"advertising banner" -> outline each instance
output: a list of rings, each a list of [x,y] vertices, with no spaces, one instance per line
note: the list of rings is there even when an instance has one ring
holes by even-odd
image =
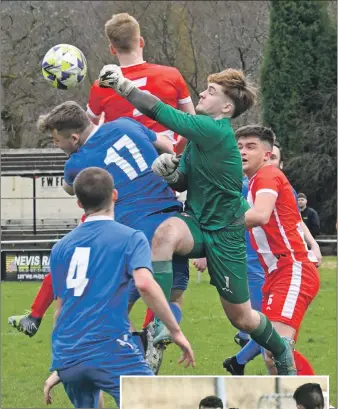
[[[1,255],[2,266],[2,280],[11,281],[39,281],[44,279],[44,276],[49,272],[50,250],[35,250],[13,251],[4,250]]]

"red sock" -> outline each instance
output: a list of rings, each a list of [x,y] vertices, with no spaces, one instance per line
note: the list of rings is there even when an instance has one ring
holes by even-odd
[[[152,310],[148,308],[147,309],[146,314],[144,319],[143,328],[145,328],[150,322],[154,320],[155,316]]]
[[[295,363],[296,361],[297,374],[298,376],[303,375],[315,375],[315,373],[311,365],[306,358],[297,351],[294,351]]]
[[[31,315],[35,318],[42,318],[45,313],[53,301],[54,297],[51,278],[51,274],[49,272],[45,277],[37,295],[36,296],[33,303],[31,307]]]

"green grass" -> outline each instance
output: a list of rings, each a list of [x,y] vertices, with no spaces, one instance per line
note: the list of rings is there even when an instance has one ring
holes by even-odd
[[[2,337],[1,375],[2,402],[1,408],[43,408],[43,383],[49,375],[49,368],[51,360],[50,336],[51,332],[53,308],[48,311],[37,335],[31,339],[18,332],[7,324],[8,316],[24,312],[30,306],[40,283],[10,283],[2,283],[1,333]],[[207,273],[202,274],[202,281],[198,284],[196,271],[191,268],[191,278],[185,301],[182,328],[193,345],[198,366],[194,369],[185,369],[176,363],[181,353],[176,346],[170,346],[166,352],[161,372],[162,375],[227,375],[222,368],[223,359],[237,352],[238,348],[233,341],[234,330],[224,316],[216,291],[209,283]],[[318,375],[330,375],[330,402],[336,406],[336,364],[337,360],[336,349],[336,257],[326,257],[323,265],[320,270],[321,278],[321,288],[317,297],[310,307],[303,323],[296,348],[309,359]],[[52,407],[61,408],[72,408],[62,388],[58,385],[53,392],[54,401]],[[247,366],[246,375],[266,375],[261,356],[257,358]],[[140,301],[132,314],[133,321],[140,324],[143,319],[144,307]],[[113,398],[106,397],[106,407],[114,408]]]

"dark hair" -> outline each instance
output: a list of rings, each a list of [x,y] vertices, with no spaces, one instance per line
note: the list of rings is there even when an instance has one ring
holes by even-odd
[[[112,177],[106,170],[95,167],[90,167],[81,171],[76,177],[73,185],[75,194],[85,210],[86,215],[106,209],[108,209],[112,204],[112,195],[114,187],[114,182]]]
[[[283,162],[284,162],[284,152],[281,146],[278,141],[275,141],[274,144],[274,146],[278,148],[280,153],[280,163]]]
[[[249,125],[241,127],[236,131],[236,138],[256,137],[260,139],[261,141],[266,142],[270,145],[271,149],[272,149],[276,138],[274,132],[269,128],[263,126],[257,125]]]
[[[307,196],[303,193],[298,193],[297,197],[300,198],[308,199],[307,198]]]
[[[321,387],[318,383],[306,383],[297,388],[294,393],[293,397],[298,405],[302,405],[306,409],[324,409],[324,398],[323,393]]]
[[[50,113],[45,115],[41,115],[38,119],[37,124],[38,131],[42,133],[53,131],[54,129],[65,137],[70,137],[72,133],[82,133],[90,124],[90,122],[85,111],[84,111],[80,105],[73,101],[67,101],[55,107]]]
[[[206,397],[200,401],[199,405],[199,409],[203,406],[203,407],[208,408],[219,408],[223,409],[223,403],[221,399],[216,396],[208,396]]]

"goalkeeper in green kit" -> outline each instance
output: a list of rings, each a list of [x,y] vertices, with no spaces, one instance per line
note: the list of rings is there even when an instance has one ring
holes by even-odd
[[[291,339],[280,337],[266,316],[252,309],[249,298],[246,263],[245,226],[245,212],[250,208],[241,193],[242,187],[242,162],[230,120],[239,116],[254,104],[256,97],[256,90],[249,85],[242,71],[230,69],[208,76],[208,88],[200,94],[200,100],[196,108],[197,115],[189,115],[161,102],[157,97],[139,90],[133,82],[125,78],[117,65],[107,65],[100,72],[100,86],[111,88],[124,97],[141,112],[188,139],[188,143],[180,161],[173,155],[165,154],[158,157],[152,166],[154,172],[165,179],[174,190],[181,192],[187,190],[187,197],[184,212],[168,219],[159,226],[155,233],[152,243],[153,266],[156,273],[172,274],[172,254],[186,255],[190,258],[207,257],[211,285],[215,286],[219,294],[222,306],[227,317],[236,328],[250,334],[251,338],[273,354],[278,375],[297,375],[293,355],[293,343]],[[168,332],[163,324],[158,326],[153,345],[168,341]]]

